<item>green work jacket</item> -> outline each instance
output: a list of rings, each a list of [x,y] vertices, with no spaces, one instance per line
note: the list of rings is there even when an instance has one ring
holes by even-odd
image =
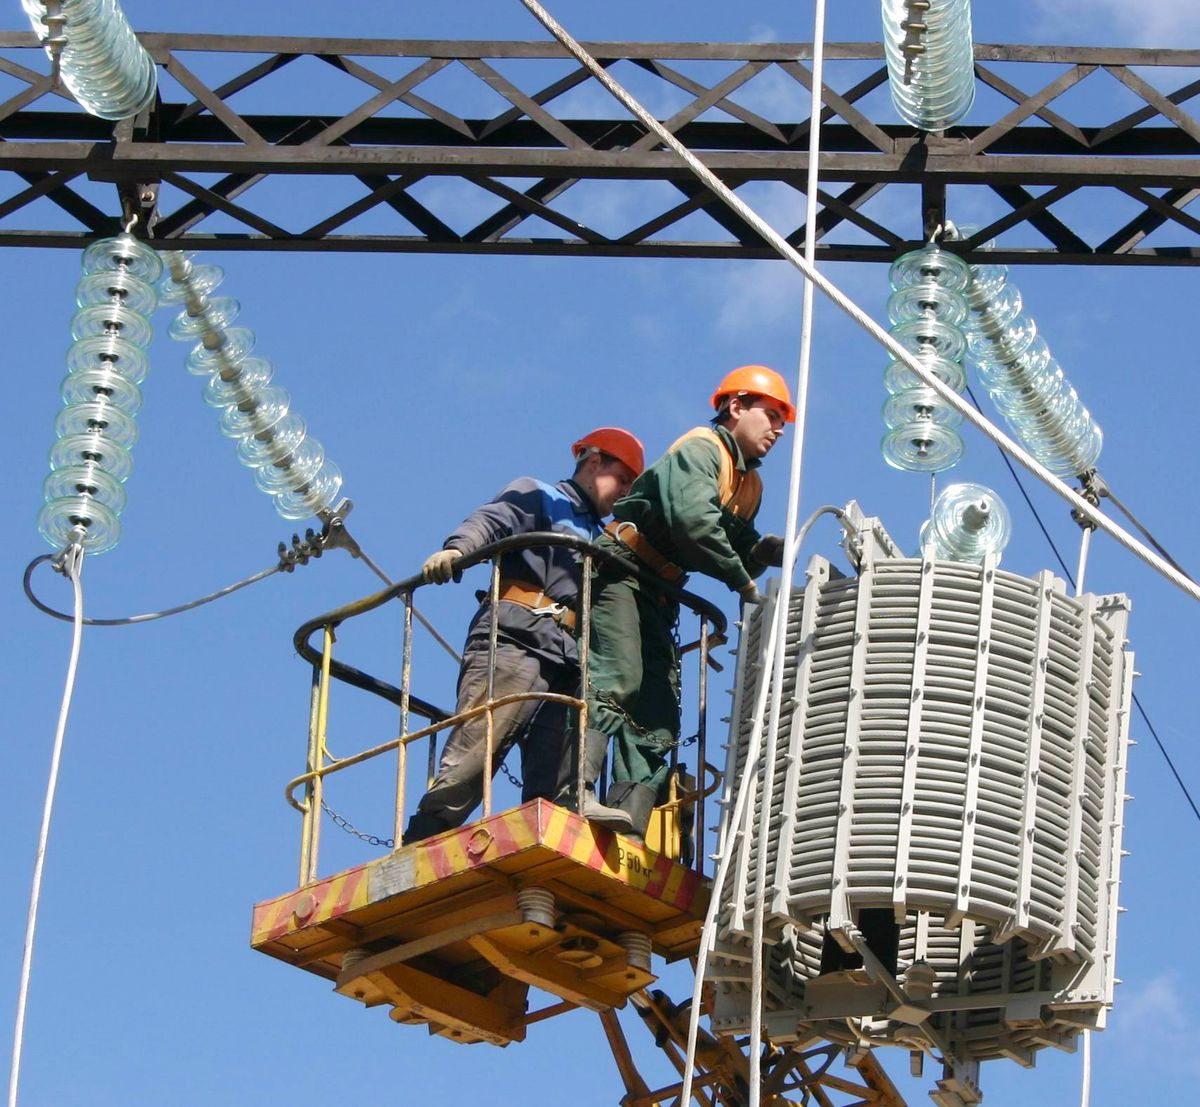
[[[726,451],[736,474],[747,474],[758,468],[760,460],[746,460],[731,433],[722,426],[713,427],[720,446],[706,433],[687,434],[636,479],[628,495],[616,503],[613,513],[616,522],[631,522],[656,551],[686,572],[699,572],[721,581],[735,591],[747,585],[767,567],[752,557],[750,552],[760,536],[752,524],[758,508],[757,497],[749,509],[743,504],[741,518],[722,504],[720,447]]]

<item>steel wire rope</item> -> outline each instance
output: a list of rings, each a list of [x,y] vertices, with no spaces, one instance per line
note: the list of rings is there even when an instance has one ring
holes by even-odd
[[[789,242],[732,191],[601,66],[536,0],[519,1],[598,81],[664,144],[676,153],[713,194],[735,212],[779,254],[794,265],[839,308],[889,352],[894,359],[902,362],[953,409],[987,438],[1011,454],[1019,463],[1051,488],[1084,517],[1195,600],[1200,600],[1200,586],[1186,577],[1081,496],[943,382],[825,276],[808,264]]]
[[[773,769],[776,757],[785,668],[786,650],[777,644],[785,642],[797,548],[795,530],[798,520],[806,426],[811,353],[814,294],[812,281],[804,281],[796,398],[795,430],[791,451],[783,563],[789,570],[781,575],[774,613],[777,646],[771,667],[770,698],[765,749],[761,761],[762,785],[757,836],[758,864],[755,874],[751,947],[750,1107],[759,1107],[761,1099],[762,1018],[763,1012],[763,944],[765,917],[766,866],[762,849],[769,836]],[[814,267],[820,151],[823,75],[825,0],[815,0],[811,89],[804,260]],[[747,820],[754,808],[747,804]],[[695,1059],[689,1054],[689,1072]],[[747,840],[756,841],[753,832]]]
[[[83,626],[83,597],[81,579],[84,551],[82,545],[74,544],[61,553],[62,568],[73,584],[74,607],[72,643],[64,688],[53,745],[35,861],[25,935],[15,1023],[8,1095],[8,1107],[16,1107],[17,1102],[27,1000],[43,872],[66,727],[72,702],[80,652]]]
[[[734,851],[732,845],[748,825],[746,813],[755,783],[753,771],[738,773],[739,781],[731,813],[728,808],[723,817],[729,830],[726,853],[715,855],[717,867],[698,947],[693,995],[689,1013],[688,1043],[683,1087],[679,1103],[688,1104],[698,1035],[702,990],[709,952],[714,940],[721,897]],[[758,762],[762,743],[764,718],[773,681],[763,678],[756,697],[745,761],[745,765],[752,766]],[[784,622],[774,617],[770,625],[767,644],[761,665],[762,671],[766,672],[773,669]],[[798,551],[812,526],[827,513],[844,519],[844,510],[832,505],[825,505],[815,510],[804,523],[795,538],[793,549]],[[781,580],[790,576],[795,567],[785,560]],[[751,1053],[756,1052],[755,1043],[751,1042]]]

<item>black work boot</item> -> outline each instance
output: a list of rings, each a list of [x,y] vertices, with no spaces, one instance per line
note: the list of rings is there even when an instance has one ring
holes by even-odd
[[[628,814],[632,823],[631,836],[644,841],[650,818],[657,801],[656,790],[646,785],[629,782],[621,782],[610,787],[608,798],[610,802]]]
[[[608,736],[599,731],[588,730],[585,737],[583,774],[585,785],[581,815],[591,823],[622,833],[629,833],[633,825],[629,813],[617,807],[603,804],[596,798],[593,783],[602,771],[607,751]],[[569,762],[571,772],[567,779],[560,778],[560,790],[555,802],[571,811],[576,811],[576,778],[573,770],[575,758],[573,749]]]
[[[419,810],[410,817],[402,838],[402,845],[410,845],[436,835],[450,828],[443,822],[434,816]]]

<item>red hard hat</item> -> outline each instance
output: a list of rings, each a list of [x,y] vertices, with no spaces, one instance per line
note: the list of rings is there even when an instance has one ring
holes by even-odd
[[[573,444],[572,452],[577,460],[588,448],[593,448],[622,462],[637,476],[641,474],[644,468],[644,450],[641,441],[631,433],[621,428],[611,427],[602,427],[591,431]]]
[[[785,407],[785,422],[792,423],[795,419],[795,409],[792,403],[790,391],[782,376],[770,368],[760,365],[746,365],[733,370],[725,376],[712,396],[712,405],[715,410],[720,410],[722,400],[726,397],[744,393],[772,398]]]

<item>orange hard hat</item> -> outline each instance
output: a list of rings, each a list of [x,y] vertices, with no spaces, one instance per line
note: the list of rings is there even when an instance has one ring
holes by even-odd
[[[785,422],[792,423],[795,419],[795,411],[788,386],[783,377],[772,369],[761,365],[746,365],[733,370],[725,376],[712,396],[712,407],[720,411],[723,398],[743,393],[773,398],[785,407]]]
[[[637,476],[641,474],[644,468],[644,451],[642,442],[631,433],[621,428],[613,427],[602,427],[591,431],[573,444],[572,452],[576,459],[580,458],[588,448],[593,448],[622,462]]]

